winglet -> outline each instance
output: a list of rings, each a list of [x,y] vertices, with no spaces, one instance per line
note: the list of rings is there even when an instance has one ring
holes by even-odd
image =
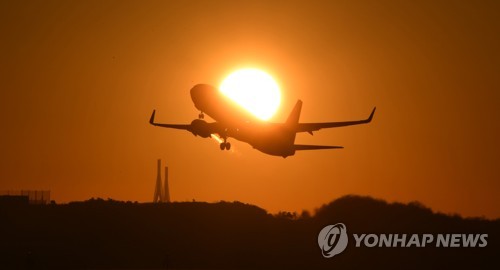
[[[366,121],[367,123],[371,122],[372,119],[376,110],[376,108],[375,106],[371,113],[369,117]]]
[[[153,110],[151,117],[149,121],[149,122],[151,125],[155,125],[154,121],[155,115],[155,110]]]

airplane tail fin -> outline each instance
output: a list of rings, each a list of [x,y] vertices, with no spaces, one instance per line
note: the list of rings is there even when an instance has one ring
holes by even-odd
[[[345,147],[339,146],[330,146],[312,145],[294,145],[294,150],[298,151],[299,150],[311,150],[328,149],[342,149]]]
[[[302,100],[298,100],[289,116],[288,117],[286,121],[286,125],[288,126],[292,126],[292,127],[298,124],[300,116],[302,104]]]
[[[295,105],[293,109],[287,119],[285,123],[286,128],[289,132],[288,137],[288,143],[293,146],[296,136],[296,131],[300,116],[302,104],[302,100],[298,100]]]

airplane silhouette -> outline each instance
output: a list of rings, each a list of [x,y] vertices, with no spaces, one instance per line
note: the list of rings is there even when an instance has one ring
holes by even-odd
[[[196,108],[201,112],[196,119],[189,124],[171,124],[155,123],[155,111],[154,109],[149,122],[152,125],[167,128],[186,130],[197,136],[208,138],[213,134],[219,136],[223,141],[220,145],[221,150],[230,150],[231,144],[226,140],[231,137],[237,140],[248,143],[254,148],[264,153],[269,155],[285,157],[294,155],[296,151],[303,150],[335,149],[344,148],[340,146],[304,145],[295,144],[296,133],[301,132],[307,132],[312,135],[314,131],[317,131],[324,128],[331,128],[370,123],[377,107],[375,107],[368,118],[364,120],[336,122],[314,123],[299,123],[299,119],[303,102],[299,99],[288,117],[285,123],[270,123],[259,119],[242,109],[235,103],[218,91],[215,87],[205,84],[197,84],[190,90],[191,98]],[[204,115],[205,113],[217,122],[210,123],[205,121]]]

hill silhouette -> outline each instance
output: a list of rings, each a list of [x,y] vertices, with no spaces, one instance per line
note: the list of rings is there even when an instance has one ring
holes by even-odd
[[[122,202],[98,199],[59,205],[16,205],[0,204],[0,229],[2,236],[0,243],[0,269],[34,268],[39,269],[59,268],[72,269],[119,268],[164,269],[201,268],[224,269],[281,269],[285,268],[308,269],[408,268],[413,269],[434,268],[489,268],[498,269],[499,264],[495,258],[499,253],[500,220],[489,220],[478,218],[465,218],[437,213],[418,203],[390,203],[368,197],[345,196],[319,208],[314,215],[303,214],[298,217],[291,213],[270,214],[258,207],[238,202],[179,202],[158,204]],[[385,247],[355,247],[355,242],[350,239],[346,250],[333,258],[327,259],[323,258],[317,242],[318,233],[325,225],[344,223],[349,234],[385,234],[392,233],[409,234],[432,233],[489,234],[487,247],[450,248],[434,247],[417,248]]]

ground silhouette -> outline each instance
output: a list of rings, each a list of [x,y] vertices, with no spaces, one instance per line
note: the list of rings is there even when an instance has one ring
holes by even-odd
[[[125,202],[97,199],[58,205],[18,205],[0,204],[0,229],[2,236],[0,243],[0,269],[18,269],[23,268],[46,269],[62,268],[69,269],[121,268],[164,269],[201,268],[224,269],[275,269],[292,268],[301,269],[380,268],[389,269],[456,268],[460,269],[477,268],[500,269],[496,257],[499,253],[500,220],[488,220],[480,218],[463,218],[459,216],[436,213],[418,203],[403,204],[386,202],[368,197],[344,196],[320,208],[313,214],[304,213],[300,215],[284,212],[273,216],[257,206],[236,202],[181,202],[154,204]],[[432,247],[418,248],[356,247],[351,238],[345,252],[329,259],[323,258],[317,242],[318,233],[325,225],[343,222],[349,233],[407,233],[461,233],[488,234],[488,246],[481,248],[442,248]]]

